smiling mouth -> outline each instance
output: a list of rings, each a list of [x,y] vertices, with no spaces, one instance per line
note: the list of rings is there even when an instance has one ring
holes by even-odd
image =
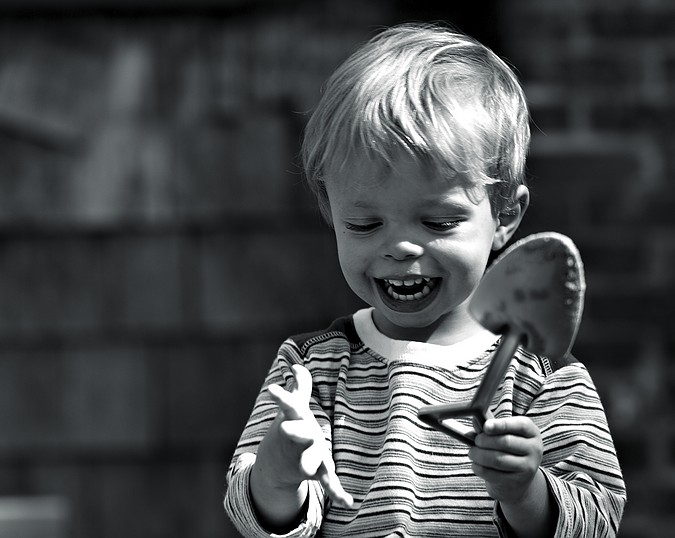
[[[377,279],[378,284],[388,297],[396,301],[405,302],[419,301],[430,295],[440,280],[439,278],[419,277],[414,278],[398,279]]]

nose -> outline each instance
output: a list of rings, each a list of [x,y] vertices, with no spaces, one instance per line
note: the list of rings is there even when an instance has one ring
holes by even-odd
[[[421,244],[407,240],[399,240],[388,244],[385,248],[384,255],[385,258],[401,261],[420,257],[425,252]]]

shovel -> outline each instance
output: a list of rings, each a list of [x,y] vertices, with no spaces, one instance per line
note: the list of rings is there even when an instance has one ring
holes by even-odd
[[[578,251],[572,240],[562,234],[547,232],[528,236],[515,243],[501,254],[485,274],[470,301],[469,312],[482,325],[491,332],[503,335],[491,359],[486,372],[471,402],[466,404],[433,405],[422,407],[418,412],[418,417],[427,424],[471,446],[487,419],[492,417],[489,407],[496,392],[504,377],[516,350],[519,346],[554,363],[568,354],[576,337],[583,310],[585,283],[583,265]],[[472,427],[456,419],[460,417],[472,417]]]

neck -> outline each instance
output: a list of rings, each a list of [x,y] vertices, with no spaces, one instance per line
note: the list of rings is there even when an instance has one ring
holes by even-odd
[[[387,337],[397,340],[415,341],[441,345],[451,345],[460,342],[481,332],[485,329],[467,313],[460,316],[446,316],[427,326],[416,327],[418,326],[405,327],[393,324],[375,309],[373,313],[373,321],[378,330]]]

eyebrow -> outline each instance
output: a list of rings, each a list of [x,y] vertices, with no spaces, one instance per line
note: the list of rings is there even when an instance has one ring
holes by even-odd
[[[375,206],[362,200],[355,200],[352,205],[355,207],[365,209],[371,209]]]
[[[466,211],[471,205],[470,200],[460,199],[456,199],[452,197],[435,197],[421,200],[420,207],[424,209],[446,209],[454,211]]]
[[[452,211],[464,211],[470,207],[470,203],[446,197],[431,197],[426,199],[422,199],[419,204],[419,207],[424,210],[442,210],[446,209]],[[371,203],[361,200],[355,200],[351,205],[355,208],[369,210],[377,209],[377,206]]]

